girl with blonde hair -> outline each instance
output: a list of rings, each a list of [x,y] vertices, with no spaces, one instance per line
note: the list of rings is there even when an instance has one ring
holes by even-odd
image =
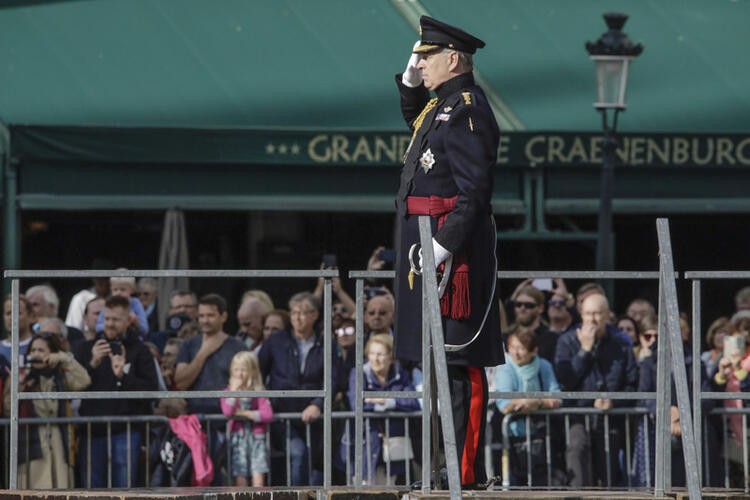
[[[264,397],[223,397],[221,401],[222,412],[231,419],[229,423],[231,459],[230,470],[236,486],[248,486],[248,478],[252,477],[252,487],[264,486],[264,474],[268,472],[268,452],[266,444],[267,428],[273,417],[273,413],[269,400]],[[265,391],[257,356],[248,350],[236,353],[231,362],[229,386],[226,391]]]

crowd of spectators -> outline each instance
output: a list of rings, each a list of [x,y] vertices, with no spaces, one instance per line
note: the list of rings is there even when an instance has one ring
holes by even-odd
[[[157,304],[157,280],[115,277],[93,280],[93,286],[72,296],[65,321],[61,320],[58,295],[50,284],[35,285],[20,296],[18,317],[20,391],[248,391],[323,390],[324,384],[323,279],[312,291],[295,292],[281,308],[263,290],[249,290],[239,298],[236,310],[230,311],[226,299],[214,293],[199,297],[190,290],[172,290],[167,304]],[[150,474],[140,464],[149,428],[137,416],[193,414],[203,417],[201,431],[207,436],[206,455],[213,461],[213,485],[323,484],[322,397],[238,397],[228,394],[223,398],[37,400],[20,402],[21,417],[95,417],[79,425],[57,424],[24,426],[21,438],[30,445],[19,447],[19,486],[32,488],[113,487],[148,484]],[[622,391],[655,391],[659,320],[652,302],[635,298],[617,315],[601,285],[587,282],[571,294],[562,278],[543,284],[531,279],[520,282],[501,306],[506,364],[487,370],[492,392]],[[503,418],[515,417],[508,426],[511,484],[525,484],[529,472],[535,485],[601,486],[645,485],[654,474],[654,400],[528,398],[521,396],[493,401],[489,421],[495,443],[500,443]],[[353,475],[354,441],[365,441],[364,474],[369,482],[405,481],[407,466],[416,478],[420,460],[419,421],[391,417],[370,419],[363,436],[354,436],[354,426],[334,422],[334,481],[344,485]],[[421,388],[421,367],[399,362],[393,355],[394,300],[387,283],[372,282],[365,287],[363,388],[378,391],[412,391]],[[744,391],[750,388],[750,287],[737,293],[735,315],[716,319],[707,330],[699,383],[706,390]],[[331,384],[335,410],[351,411],[355,400],[355,301],[336,277],[333,281]],[[734,414],[723,427],[720,418],[707,418],[710,437],[721,443],[726,432],[730,449],[718,449],[710,484],[723,484],[722,453],[730,455],[730,467],[742,462],[743,416]],[[365,412],[419,412],[420,400],[364,397]],[[9,414],[11,350],[10,337],[0,341],[0,380],[3,386],[3,417]],[[640,405],[651,409],[650,426],[607,415],[609,409]],[[535,411],[585,407],[593,411],[562,417],[536,418]],[[687,367],[692,366],[689,325],[685,316],[681,320]],[[671,430],[675,439],[681,435],[679,413],[673,400]],[[11,296],[4,300],[5,333],[11,331]],[[744,406],[740,399],[705,404],[735,408]],[[369,261],[370,270],[384,267],[377,249]],[[237,316],[238,332],[226,332],[229,315]],[[165,328],[159,329],[159,307],[167,308]],[[551,456],[547,457],[544,436],[551,435]],[[674,440],[675,456],[680,458],[679,439]],[[626,446],[625,435],[637,436]]]

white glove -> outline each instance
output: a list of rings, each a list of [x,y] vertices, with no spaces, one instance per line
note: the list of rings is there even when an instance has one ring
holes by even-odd
[[[435,257],[435,264],[436,268],[453,254],[450,252],[441,245],[433,238],[432,241],[433,246],[433,250]]]
[[[432,237],[433,250],[435,258],[435,266],[436,268],[453,254],[450,252],[441,245]],[[423,260],[422,251],[421,247],[418,254],[419,256],[419,268],[422,269],[423,267]]]
[[[413,53],[412,54],[402,75],[402,82],[405,86],[413,88],[421,85],[423,80],[422,78],[421,71],[417,68],[420,58],[419,54]],[[413,49],[416,49],[421,43],[421,41],[417,41],[414,45]]]

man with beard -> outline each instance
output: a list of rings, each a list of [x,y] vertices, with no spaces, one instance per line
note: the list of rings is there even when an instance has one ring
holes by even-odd
[[[211,293],[203,296],[197,302],[197,315],[201,334],[189,338],[181,344],[177,357],[173,381],[177,390],[224,390],[229,382],[231,361],[236,353],[245,350],[245,345],[238,339],[226,333],[224,327],[228,317],[226,300],[220,295]],[[213,421],[206,424],[211,456],[216,471],[220,470],[226,460],[226,454],[223,447],[225,442],[225,423]],[[222,414],[219,398],[188,398],[188,409],[191,414]],[[215,474],[213,486],[221,485],[221,474]]]
[[[104,330],[93,339],[80,343],[75,354],[76,360],[87,369],[92,382],[87,391],[158,391],[158,380],[156,368],[152,355],[134,331],[129,330],[131,305],[128,297],[113,295],[104,302]],[[95,424],[91,426],[91,433],[85,435],[81,449],[81,464],[82,484],[88,487],[99,488],[107,487],[108,462],[107,457],[111,450],[111,487],[128,487],[135,484],[138,469],[137,465],[143,433],[142,425],[134,425],[128,428],[124,423],[112,423],[111,425]],[[147,399],[86,399],[81,402],[80,416],[108,416],[149,415],[153,412]]]
[[[536,337],[536,343],[538,350],[538,355],[547,360],[553,362],[557,340],[558,336],[551,332],[546,324],[542,322],[542,315],[544,311],[545,297],[543,292],[532,286],[528,285],[521,288],[516,295],[512,303],[514,310],[516,320],[509,328],[508,336],[522,328],[533,331]]]

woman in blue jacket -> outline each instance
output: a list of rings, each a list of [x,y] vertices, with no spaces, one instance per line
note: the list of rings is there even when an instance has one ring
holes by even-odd
[[[560,392],[560,387],[555,377],[551,363],[537,355],[538,350],[534,331],[528,329],[520,328],[511,333],[507,339],[507,350],[506,363],[499,366],[496,372],[495,390],[501,392]],[[509,424],[509,432],[512,448],[524,448],[523,452],[518,454],[510,450],[511,466],[511,485],[525,484],[526,470],[525,450],[526,420],[523,415],[532,413],[539,409],[551,409],[560,407],[560,399],[551,399],[512,398],[514,399],[496,399],[496,406],[502,414],[516,413],[521,415]],[[535,464],[543,466],[545,462],[543,454],[539,457],[532,440],[532,474],[534,484],[546,477],[546,467],[534,467]]]
[[[393,358],[393,338],[387,334],[376,334],[369,339],[365,347],[366,362],[363,367],[364,382],[363,387],[364,391],[414,391],[410,376]],[[392,437],[406,437],[406,443],[410,443],[405,435],[404,418],[369,418],[369,434],[363,445],[364,455],[364,479],[371,484],[375,477],[376,466],[383,464],[383,442],[386,437],[386,420],[387,422],[387,436]],[[413,398],[373,398],[365,397],[363,406],[364,412],[391,412],[395,411],[412,412],[420,409],[418,400]],[[352,465],[354,460],[354,426],[350,424],[350,432],[342,437],[341,454],[344,461],[348,455]],[[390,474],[398,477],[405,475],[405,459],[398,460],[393,456],[390,465]],[[352,369],[350,375],[347,394],[351,408],[355,407],[356,370]],[[367,429],[367,419],[364,427]]]

